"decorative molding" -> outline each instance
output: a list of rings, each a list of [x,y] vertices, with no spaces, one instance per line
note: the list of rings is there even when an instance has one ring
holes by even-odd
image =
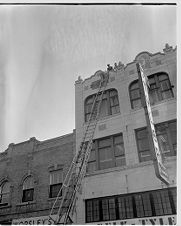
[[[101,80],[97,80],[93,82],[92,82],[90,86],[92,89],[96,89],[99,88]]]
[[[82,76],[78,76],[78,78],[75,82],[75,84],[79,84],[83,82],[82,78],[80,77]]]
[[[117,65],[117,63],[114,63],[114,70],[116,71],[123,70],[124,69],[124,65],[120,60]]]
[[[135,59],[136,62],[139,62],[144,69],[149,68],[150,68],[150,54],[146,52],[144,52],[138,55],[137,56]]]
[[[170,47],[168,43],[166,43],[165,45],[165,49],[164,47],[163,52],[166,54],[172,52],[173,52],[173,47],[171,45]]]

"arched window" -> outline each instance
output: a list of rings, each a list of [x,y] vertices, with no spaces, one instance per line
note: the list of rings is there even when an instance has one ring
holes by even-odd
[[[150,102],[152,105],[162,100],[171,98],[175,95],[173,95],[172,87],[170,82],[169,77],[166,73],[159,73],[155,74],[148,76],[148,79],[150,86],[149,92]],[[129,87],[130,96],[131,106],[133,109],[136,108],[140,108],[141,106],[141,99],[139,86],[138,81],[137,79],[136,81],[132,82]]]
[[[7,181],[3,183],[0,185],[0,206],[4,205],[8,205],[9,201],[10,191],[10,183]]]
[[[119,102],[117,90],[115,89],[109,89],[111,90],[106,90],[104,94],[103,95],[102,102],[100,108],[100,112],[99,117],[104,117],[106,116],[115,114],[120,112]],[[85,103],[85,121],[86,123],[89,119],[91,112],[93,103],[96,96],[96,94],[95,94],[86,98]],[[99,95],[95,105],[97,107],[100,100],[101,95]],[[96,112],[97,108],[96,109],[95,107],[94,112]],[[93,115],[96,116],[96,115],[97,114]],[[94,118],[95,117],[91,118],[94,119]]]
[[[24,202],[33,201],[34,187],[33,183],[34,185],[33,177],[31,176],[27,176],[29,177],[26,177],[23,183],[23,193],[22,202]]]

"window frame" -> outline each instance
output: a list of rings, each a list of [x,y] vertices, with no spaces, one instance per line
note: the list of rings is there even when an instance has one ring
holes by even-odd
[[[120,165],[116,165],[118,164],[116,163],[117,157],[121,157],[123,160],[124,158],[124,162],[121,166],[125,166],[126,164],[125,148],[124,145],[123,133],[119,133],[117,134],[113,134],[115,135],[108,136],[94,140],[93,143],[94,147],[91,151],[89,159],[91,159],[92,160],[88,161],[87,172],[90,173],[100,170],[109,169],[109,168],[120,167]],[[99,144],[102,140],[103,141],[107,139],[111,140],[110,141],[109,145],[111,153],[111,159],[110,163],[111,165],[110,167],[102,168],[101,165],[100,154],[100,150],[103,150],[104,148],[105,147],[100,147]],[[116,145],[119,145],[115,143],[114,144],[114,139],[120,136],[121,140],[119,144],[120,144],[121,144],[124,150],[124,154],[117,156],[116,157],[115,151]],[[90,168],[89,162],[91,164],[92,164],[96,165],[94,166],[95,170],[92,171],[88,169]],[[93,160],[91,157],[92,150],[95,151],[95,157]]]
[[[114,88],[112,89],[105,90],[104,94],[103,95],[103,100],[107,100],[106,101],[105,103],[107,112],[104,116],[104,113],[101,117],[101,106],[100,109],[100,113],[99,117],[102,118],[113,115],[121,113],[120,112],[120,106],[119,97],[117,89]],[[92,105],[94,102],[96,95],[97,94],[94,94],[87,97],[86,98],[84,102],[84,121],[85,123],[88,122],[90,115],[92,107]],[[117,94],[110,96],[111,92],[115,92]],[[95,104],[96,105],[98,105],[99,101],[100,101],[98,96],[98,99]],[[113,112],[112,108],[116,107],[116,112]],[[112,103],[110,102],[115,102],[115,98],[118,101],[112,105]],[[89,103],[86,102],[89,102],[91,100],[91,99],[93,100]],[[91,119],[94,120],[94,117]],[[89,107],[89,111],[88,109]]]
[[[173,87],[170,80],[168,73],[164,72],[157,72],[159,73],[152,74],[148,76],[148,81],[151,81],[149,80],[154,79],[156,87],[149,91],[150,97],[151,95],[150,93],[156,90],[156,96],[157,94],[158,101],[152,101],[152,96],[150,99],[150,104],[153,105],[154,105],[164,100],[168,100],[169,99],[174,98]],[[142,108],[141,97],[142,96],[136,98],[132,98],[131,92],[137,90],[139,92],[138,90],[140,90],[139,86],[139,82],[137,78],[136,80],[132,81],[129,86],[129,94],[130,98],[131,108],[134,109]],[[161,83],[166,81],[168,81],[169,87],[168,89],[164,90],[162,90]],[[172,96],[167,98],[165,97],[164,97],[163,93],[169,91],[170,91],[170,96]],[[141,100],[138,102],[140,102],[138,106],[134,106],[133,102],[136,100]],[[162,74],[163,75],[168,76],[165,79],[161,80],[159,80],[159,76],[160,78]],[[138,88],[136,88],[132,89],[132,86],[136,85],[134,84],[138,84]]]
[[[176,125],[176,136],[177,134],[177,120],[169,120],[171,121],[162,122],[155,125],[155,129],[157,137],[158,139],[158,127],[160,126],[164,126],[166,134],[168,139],[167,142],[169,146],[170,151],[169,154],[167,150],[167,152],[162,152],[162,148],[160,148],[163,159],[166,157],[175,156],[176,156],[177,153],[178,152],[174,150],[174,145],[172,141],[171,134],[171,130],[169,125],[172,123],[175,123]],[[142,131],[142,133],[145,129],[145,134],[148,134],[147,129],[147,127],[141,127],[143,128],[135,129],[135,135],[137,146],[137,150],[140,162],[145,162],[143,161],[141,156],[140,153],[144,151],[140,151],[139,147],[139,143],[138,132]],[[152,160],[152,154],[150,150],[149,143],[148,136],[145,136],[147,140],[148,144],[148,148],[149,148],[147,151],[149,151],[150,154],[147,156],[149,156],[147,160],[144,160],[147,161]],[[159,138],[158,140],[159,145],[160,147]],[[175,143],[176,147],[177,147],[177,142],[176,145]],[[175,149],[177,150],[177,148]]]
[[[102,197],[98,198],[89,199],[85,200],[85,223],[98,222],[106,221],[121,220],[125,220],[134,218],[155,217],[161,215],[169,215],[176,214],[177,210],[176,204],[173,200],[177,198],[177,191],[176,187],[171,187],[167,188],[140,192],[136,192],[127,194],[128,193],[118,195]],[[106,203],[104,210],[108,214],[105,216],[103,216],[103,207],[102,209],[103,202]],[[153,195],[160,197],[159,202],[154,202]],[[136,204],[135,196],[140,196],[141,202]],[[96,202],[98,205],[96,209],[96,214],[94,213],[95,209],[92,204]],[[114,200],[114,205],[110,208],[109,200]],[[147,197],[147,200],[144,204],[143,197]],[[138,214],[140,207],[142,210],[142,214]],[[111,220],[111,211],[114,217]],[[166,197],[163,196],[167,193]],[[146,207],[147,203],[149,207]],[[98,218],[94,217],[98,215]]]
[[[58,194],[59,190],[60,190],[63,184],[63,169],[55,169],[57,170],[53,170],[49,172],[49,180],[50,178],[49,185],[49,193],[48,197],[51,198],[56,198]],[[61,182],[55,183],[51,182],[53,179],[51,177],[53,173],[56,173],[59,172],[61,173]],[[58,193],[55,195],[53,195],[53,189],[56,188],[57,190],[57,186],[59,188],[56,193]],[[60,194],[59,197],[62,197],[62,189]]]
[[[22,203],[26,202],[30,202],[34,201],[34,179],[32,175],[27,176],[23,181],[22,190],[23,191],[22,198]],[[31,184],[27,186],[25,183],[30,179],[31,180]],[[26,186],[28,187],[24,188],[25,184]],[[29,195],[30,193],[30,198],[28,197]]]
[[[1,206],[5,206],[9,205],[10,201],[11,186],[9,181],[7,180],[3,181],[0,185],[0,208]],[[6,185],[4,184],[8,184],[9,188],[9,190],[4,192],[3,189],[3,187]],[[2,196],[8,196],[6,198],[7,202],[3,202],[3,198],[5,198]]]

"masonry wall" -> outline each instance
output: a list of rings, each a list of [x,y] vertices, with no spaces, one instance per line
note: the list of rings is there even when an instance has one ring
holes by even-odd
[[[75,146],[75,133],[71,133],[63,136],[41,142],[32,137],[29,141],[23,142],[19,144],[10,144],[7,150],[0,154],[0,182],[6,179],[11,182],[11,193],[10,202],[8,206],[0,207],[0,222],[9,220],[34,217],[43,216],[48,216],[50,212],[50,209],[55,199],[53,198],[49,198],[49,173],[50,169],[63,169],[64,176],[68,168],[73,157]],[[34,178],[34,201],[27,203],[22,203],[22,186],[23,180],[26,176],[31,174]]]
[[[155,124],[168,121],[176,118],[176,51],[172,48],[165,48],[163,53],[151,54],[147,52],[143,52],[137,55],[134,61],[118,69],[109,72],[109,82],[106,88],[107,89],[115,88],[118,92],[120,108],[120,113],[113,115],[107,116],[99,120],[95,131],[94,138],[95,139],[119,133],[123,133],[124,144],[126,160],[126,166],[106,169],[102,170],[98,170],[92,173],[88,173],[84,181],[82,196],[81,194],[77,206],[77,221],[80,225],[85,223],[85,205],[84,201],[87,199],[128,193],[158,189],[166,187],[156,176],[154,170],[152,161],[143,162],[139,162],[137,146],[135,136],[135,129],[146,127],[145,114],[143,108],[133,109],[131,107],[129,92],[129,87],[130,83],[138,78],[136,67],[136,62],[142,62],[143,58],[145,63],[143,64],[144,70],[147,76],[160,72],[164,72],[168,73],[172,87],[173,85],[174,98],[164,100],[152,106],[152,111],[154,122]],[[76,82],[75,86],[76,126],[76,150],[78,150],[82,137],[86,128],[86,124],[84,121],[84,102],[86,97],[96,93],[99,89],[91,89],[92,83],[100,79],[98,70],[93,76],[83,81],[79,78]],[[170,186],[176,186],[176,156],[166,158],[164,164],[167,169],[170,181]]]

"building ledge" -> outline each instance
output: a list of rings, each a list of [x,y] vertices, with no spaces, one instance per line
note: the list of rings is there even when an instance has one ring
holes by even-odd
[[[27,202],[24,202],[16,204],[16,206],[24,206],[29,205],[36,204],[36,201],[31,201]]]
[[[135,164],[118,167],[110,168],[102,170],[98,170],[90,173],[86,173],[86,177],[93,176],[101,174],[109,173],[111,172],[120,171],[132,169],[139,168],[141,167],[153,165],[153,161],[151,159],[150,161],[140,162]],[[163,162],[163,164],[167,164],[167,163],[172,161],[176,161],[177,156],[169,156],[171,157],[166,157]]]
[[[7,205],[0,205],[0,209],[10,208],[12,206],[9,204]]]

